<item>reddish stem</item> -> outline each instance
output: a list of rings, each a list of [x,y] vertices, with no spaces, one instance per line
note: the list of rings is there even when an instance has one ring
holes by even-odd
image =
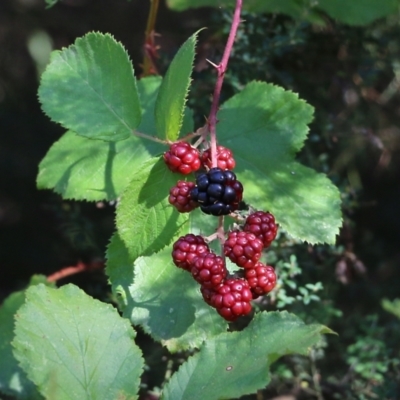
[[[214,90],[213,99],[208,120],[208,127],[210,134],[212,167],[217,167],[217,143],[216,134],[217,114],[219,107],[219,100],[224,77],[227,69],[228,62],[233,46],[237,32],[238,27],[240,23],[240,18],[242,6],[242,0],[236,0],[236,4],[232,22],[228,39],[225,48],[221,62],[215,66],[217,70],[217,81]]]
[[[104,268],[104,261],[96,260],[86,264],[80,261],[74,266],[69,266],[62,269],[54,273],[47,277],[47,281],[51,282],[55,282],[66,277],[79,273],[86,271],[91,271]]]

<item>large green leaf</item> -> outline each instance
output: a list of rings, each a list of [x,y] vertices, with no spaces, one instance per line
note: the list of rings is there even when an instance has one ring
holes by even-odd
[[[226,102],[219,113],[218,138],[221,143],[232,149],[237,163],[236,172],[244,187],[244,200],[257,209],[273,212],[278,223],[292,236],[311,243],[334,243],[336,235],[341,224],[340,195],[338,190],[325,175],[317,173],[293,160],[294,155],[302,147],[308,131],[307,125],[312,119],[312,107],[300,99],[293,93],[276,86],[259,82],[252,82],[243,91]]]
[[[156,100],[155,115],[157,133],[160,138],[174,141],[178,138],[184,117],[185,105],[190,85],[195,53],[195,47],[198,33],[195,33],[183,44],[173,59],[163,80]]]
[[[162,158],[154,158],[149,161],[134,177],[123,194],[117,210],[116,221],[119,235],[128,250],[132,261],[142,255],[148,255],[161,249],[170,243],[180,228],[188,219],[188,215],[179,213],[168,202],[169,191],[176,183],[179,175],[172,173],[166,166]]]
[[[140,257],[135,263],[135,277],[134,282],[130,289],[131,300],[124,312],[125,316],[130,317],[133,323],[139,325],[156,340],[161,341],[171,351],[183,350],[188,348],[199,347],[202,342],[226,330],[227,324],[216,312],[204,302],[200,293],[200,286],[187,271],[181,270],[173,264],[171,256],[171,246],[167,246],[160,252],[147,257]]]
[[[66,399],[136,399],[143,366],[143,361],[140,350],[133,341],[135,333],[127,320],[122,318],[112,306],[93,299],[71,283],[59,289],[48,288],[41,284],[28,289],[26,293],[26,303],[18,312],[16,318],[15,338],[13,342],[15,356],[28,376],[36,385],[45,398],[61,400]]]
[[[345,0],[318,0],[318,6],[332,17],[342,22],[352,25],[365,25],[370,23],[377,19],[396,13],[399,8],[399,4],[398,0],[355,0],[351,1]]]
[[[12,352],[11,342],[14,337],[14,317],[18,310],[23,305],[25,298],[25,291],[19,291],[11,294],[0,307],[0,392],[19,399],[34,400],[42,398],[32,382],[27,378],[25,373],[18,364]],[[44,283],[51,286],[51,284],[46,281],[46,277],[42,276],[33,276],[29,286],[35,285],[40,283]]]
[[[52,146],[40,164],[37,182],[38,187],[42,189],[53,189],[67,199],[87,200],[91,201],[112,200],[120,195],[136,172],[140,169],[143,164],[152,157],[161,153],[165,148],[162,144],[135,136],[131,136],[127,139],[115,143],[89,139],[81,137],[72,132],[67,132],[61,139]],[[146,77],[137,82],[141,101],[143,117],[138,130],[143,133],[154,135],[155,131],[154,109],[158,91],[161,81],[161,77]],[[190,109],[186,108],[184,121],[182,126],[181,133],[193,132],[193,120]]]
[[[306,325],[294,315],[276,312],[268,313],[263,312],[257,315],[244,331],[224,333],[205,342],[198,353],[185,362],[172,377],[163,390],[162,400],[210,400],[238,398],[243,395],[253,393],[267,385],[270,381],[269,368],[271,364],[283,355],[296,353],[307,354],[311,347],[319,341],[322,333],[332,333],[329,329],[320,325]]]
[[[143,114],[141,123],[137,130],[144,133],[152,135],[156,135],[157,128],[156,127],[155,114],[156,102],[162,80],[161,76],[152,76],[150,77],[145,77],[138,81],[138,88],[140,96]],[[180,135],[185,135],[194,131],[193,115],[192,111],[187,106],[184,110],[184,114],[180,129]],[[165,140],[165,134],[163,138]]]
[[[377,19],[397,12],[398,4],[398,0],[320,0],[317,2],[311,2],[308,0],[287,0],[283,1],[269,0],[247,0],[243,2],[243,9],[250,12],[267,13],[283,13],[291,16],[295,18],[300,18],[319,23],[323,22],[319,15],[320,11],[322,10],[341,22],[353,25],[362,25],[370,23]],[[210,6],[217,7],[233,7],[235,4],[235,0],[167,0],[167,4],[172,8],[180,11],[191,8]]]
[[[50,63],[43,74],[39,90],[39,97],[43,110],[50,118],[82,136],[110,141],[116,141],[126,139],[131,135],[133,130],[139,126],[141,118],[141,109],[132,65],[126,52],[122,45],[109,34],[90,33],[85,36],[76,40],[75,44],[61,51],[53,52]]]
[[[283,1],[269,0],[247,0],[243,2],[243,9],[252,12],[258,12],[285,13],[294,16],[300,16],[303,11],[308,4],[306,0],[287,0]],[[234,7],[236,0],[167,0],[167,4],[172,8],[179,11],[189,8],[193,8],[209,6],[218,7]]]
[[[155,142],[132,136],[125,140],[117,142],[108,142],[97,140],[92,140],[78,136],[73,132],[69,131],[62,136],[60,140],[53,145],[39,165],[39,173],[37,179],[37,186],[41,189],[52,189],[66,199],[72,199],[93,201],[106,200],[115,200],[125,188],[134,174],[140,169],[141,165],[153,156],[162,152],[163,146]]]

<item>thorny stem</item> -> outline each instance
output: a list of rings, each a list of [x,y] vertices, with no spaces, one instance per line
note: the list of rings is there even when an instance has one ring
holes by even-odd
[[[238,27],[240,23],[240,18],[242,6],[242,0],[236,0],[236,4],[231,26],[230,31],[221,62],[214,67],[217,69],[217,79],[214,90],[212,103],[207,123],[210,136],[211,153],[212,167],[217,167],[217,140],[216,136],[217,112],[218,114],[220,96],[224,78],[226,72],[229,59],[236,36]],[[223,246],[225,241],[224,222],[224,217],[220,216],[218,222],[217,235],[221,244],[221,254],[225,261]]]
[[[214,67],[217,69],[217,79],[213,95],[213,99],[208,120],[208,127],[210,135],[212,168],[217,166],[217,146],[216,133],[217,115],[221,90],[230,55],[232,50],[240,20],[242,5],[242,0],[236,0],[236,4],[232,22],[228,39],[225,48],[221,62]]]
[[[142,77],[147,76],[153,74],[158,74],[158,72],[155,64],[155,60],[157,57],[157,48],[154,41],[155,33],[155,25],[158,9],[159,4],[159,0],[150,0],[151,4],[145,33],[144,56]]]

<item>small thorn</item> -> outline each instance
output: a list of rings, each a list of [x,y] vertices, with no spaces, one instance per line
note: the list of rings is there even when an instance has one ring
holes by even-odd
[[[208,59],[205,60],[214,67],[214,68],[219,69],[219,65],[217,65]]]

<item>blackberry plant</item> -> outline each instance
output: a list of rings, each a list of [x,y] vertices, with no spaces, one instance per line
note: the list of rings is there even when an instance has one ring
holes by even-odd
[[[194,33],[182,46],[172,61],[165,76],[150,76],[151,64],[141,79],[137,79],[125,48],[109,34],[90,32],[67,48],[54,52],[41,81],[39,96],[43,111],[67,131],[51,148],[39,166],[38,188],[52,189],[67,199],[94,201],[120,201],[116,210],[116,229],[107,248],[106,271],[120,311],[89,297],[74,285],[57,288],[36,281],[16,299],[10,298],[3,316],[9,328],[16,314],[15,333],[10,364],[32,398],[136,398],[144,365],[140,348],[134,343],[136,325],[172,352],[199,350],[176,371],[162,390],[163,400],[231,398],[254,392],[268,384],[270,364],[279,357],[294,353],[306,354],[329,329],[319,324],[307,325],[295,315],[284,312],[254,310],[252,301],[269,293],[276,284],[276,270],[260,261],[263,251],[275,238],[278,226],[294,237],[312,244],[333,243],[341,223],[340,194],[329,178],[295,161],[295,155],[303,146],[313,114],[313,108],[294,93],[264,82],[250,81],[242,91],[220,105],[220,93],[241,18],[242,0],[237,0],[228,39],[222,59],[215,67],[217,76],[209,115],[203,126],[196,129],[186,103],[189,93],[198,32]],[[218,254],[211,249],[211,241],[223,250]],[[228,235],[226,225],[240,224]],[[248,325],[230,324],[241,319]],[[191,177],[196,183],[182,180]],[[72,396],[64,387],[72,388]]]

